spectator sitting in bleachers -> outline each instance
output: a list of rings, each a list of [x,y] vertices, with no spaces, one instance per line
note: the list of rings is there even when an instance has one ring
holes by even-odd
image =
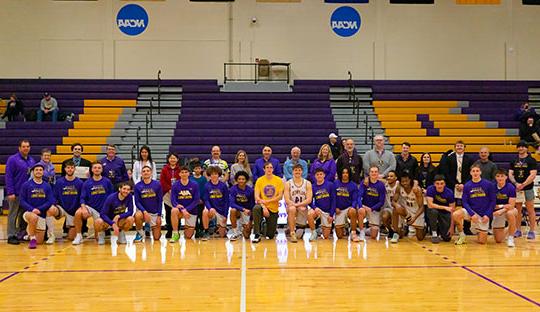
[[[533,145],[540,149],[540,128],[538,122],[535,122],[535,120],[532,116],[527,118],[525,123],[521,123],[519,130],[519,135],[521,140],[523,140],[528,143]]]
[[[19,99],[17,97],[15,93],[11,94],[10,98],[6,105],[6,109],[1,118],[4,119],[7,117],[8,121],[14,121],[16,116],[21,115],[25,116],[24,115],[24,107],[23,102]]]
[[[536,122],[540,117],[536,112],[534,108],[529,106],[529,102],[525,102],[515,111],[514,116],[515,120],[519,121],[523,124],[529,117],[533,117]]]
[[[41,101],[40,107],[37,112],[37,121],[39,122],[43,121],[43,117],[50,115],[52,120],[52,122],[56,122],[58,119],[58,112],[59,110],[57,100],[48,93],[45,93],[43,98]]]

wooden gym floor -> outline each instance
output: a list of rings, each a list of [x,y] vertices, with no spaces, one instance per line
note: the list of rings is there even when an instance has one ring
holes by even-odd
[[[495,245],[491,236],[487,247],[476,244],[473,237],[468,237],[468,245],[456,246],[450,243],[432,244],[428,241],[418,242],[414,239],[405,239],[394,245],[388,243],[384,237],[379,241],[368,240],[367,244],[324,240],[312,243],[305,241],[295,244],[287,243],[283,232],[274,240],[263,240],[259,245],[240,240],[233,243],[223,239],[214,239],[207,242],[181,240],[180,244],[172,245],[165,240],[132,244],[133,233],[128,236],[128,245],[98,245],[92,239],[79,246],[72,246],[70,242],[60,241],[51,246],[41,245],[35,250],[29,250],[26,243],[16,246],[6,244],[6,217],[0,217],[0,311],[271,311],[475,311],[540,311],[540,243],[516,239],[517,248],[509,249],[503,244]]]

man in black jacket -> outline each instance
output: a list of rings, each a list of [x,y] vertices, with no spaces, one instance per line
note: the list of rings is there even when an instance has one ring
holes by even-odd
[[[89,177],[87,175],[89,171],[92,164],[89,160],[82,158],[83,145],[79,143],[75,143],[71,145],[71,149],[73,156],[67,159],[62,162],[61,173],[62,176],[65,176],[65,166],[68,161],[73,161],[75,165],[76,170],[75,172],[75,176],[85,180]]]

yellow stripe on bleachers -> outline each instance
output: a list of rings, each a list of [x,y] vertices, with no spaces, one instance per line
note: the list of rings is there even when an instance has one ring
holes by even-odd
[[[61,161],[60,164],[55,163],[54,165],[55,169],[56,174],[57,173],[61,172]],[[0,164],[0,174],[5,174],[6,170],[6,165],[4,164]],[[52,157],[51,158],[52,160]]]
[[[475,136],[502,136],[506,135],[506,129],[475,129],[472,131],[469,129],[439,129],[439,136],[462,136],[463,138]]]
[[[373,107],[378,108],[426,108],[430,109],[435,107],[440,108],[454,108],[458,107],[458,101],[373,101]]]
[[[468,115],[462,114],[430,114],[429,116],[429,120],[432,121],[468,121]]]
[[[109,129],[69,129],[68,133],[70,137],[107,137],[111,135],[111,130]]]
[[[85,107],[84,110],[84,114],[98,114],[115,115],[119,115],[123,112],[123,108],[113,107]]]
[[[433,144],[453,144],[460,140],[464,140],[463,137],[456,136],[452,137],[436,136],[418,136],[414,137],[400,136],[401,137],[395,136],[389,138],[389,143],[394,145],[398,145],[404,142],[408,142],[411,144],[418,144],[422,145]],[[466,137],[466,144],[501,144],[505,145],[511,142],[514,144],[519,141],[519,137],[493,136],[487,136],[483,137]]]
[[[136,100],[106,100],[94,99],[90,99],[88,100],[84,100],[84,106],[85,108],[90,107],[108,107],[106,108],[113,107],[136,107]]]
[[[383,114],[377,116],[380,122],[381,120],[381,122],[388,121],[386,122],[393,121],[417,121],[417,116],[414,114],[406,114],[402,115],[394,114]]]
[[[485,129],[487,125],[486,122],[480,121],[453,121],[455,122],[449,121],[436,121],[433,125],[434,128],[444,129],[448,128],[449,129],[456,129],[465,128],[472,129],[470,128],[479,129]]]
[[[100,154],[104,153],[105,149],[105,147],[101,145],[86,145],[88,146],[84,146],[84,151],[85,157],[87,153],[90,154]],[[57,154],[70,154],[72,153],[70,145],[58,145],[56,149]]]
[[[381,127],[385,129],[420,129],[421,127],[421,122],[413,121],[395,121],[391,122],[381,122]]]
[[[487,146],[491,153],[515,153],[516,149],[515,145],[502,145],[468,144],[466,141],[467,146],[466,150],[470,153],[477,153],[482,146]],[[429,151],[431,153],[442,153],[446,151],[454,148],[454,144],[443,144],[421,145],[417,144],[411,146],[410,151],[412,153],[420,153],[425,151]],[[399,152],[401,151],[402,147],[401,145],[394,145],[394,151]]]
[[[385,134],[388,136],[426,136],[426,129],[385,129]]]
[[[451,114],[451,108],[441,108],[437,107],[433,108],[429,107],[424,108],[412,107],[406,108],[374,108],[374,110],[377,115],[388,114],[419,114],[417,113],[426,114]]]
[[[74,123],[74,129],[111,129],[115,127],[115,121],[94,121],[96,122],[90,121],[77,121],[75,122]],[[117,119],[119,117],[115,116],[111,116]]]

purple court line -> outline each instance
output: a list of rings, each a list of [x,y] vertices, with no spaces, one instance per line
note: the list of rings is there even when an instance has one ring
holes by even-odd
[[[481,274],[465,266],[460,267],[467,271],[474,274],[479,277],[495,285],[496,286],[501,288],[525,300],[539,307],[540,307],[540,303],[529,298],[505,286],[493,280],[488,277]]]
[[[393,266],[369,266],[361,267],[347,266],[343,267],[329,266],[307,266],[297,267],[299,266],[293,267],[248,267],[247,270],[309,270],[330,269],[334,269],[338,270],[345,269],[428,269],[435,268],[433,269],[440,268],[455,268],[460,266],[454,265],[420,265],[416,266],[410,265],[395,265]]]
[[[89,269],[75,270],[77,269],[69,270],[46,270],[24,271],[18,273],[104,273],[127,272],[171,272],[194,271],[239,271],[241,268],[190,268],[168,269],[155,269],[149,268],[147,269],[97,269],[93,270]]]
[[[11,274],[1,279],[0,278],[0,283],[1,283],[20,273],[21,272],[12,272]]]

